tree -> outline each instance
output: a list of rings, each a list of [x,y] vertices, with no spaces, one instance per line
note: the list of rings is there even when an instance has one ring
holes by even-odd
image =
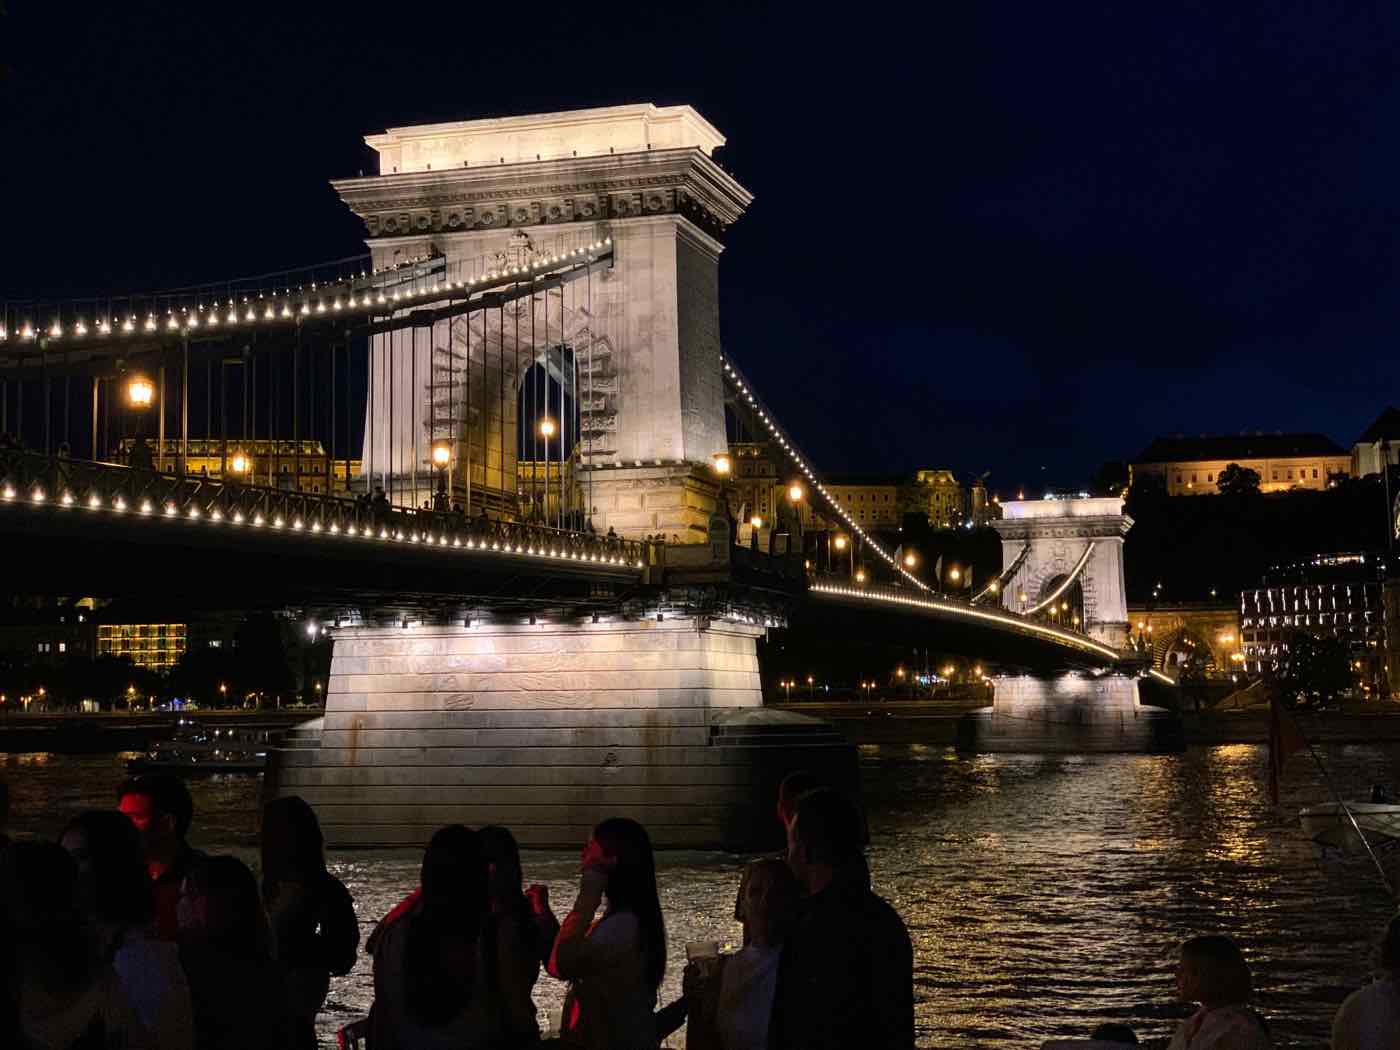
[[[1217,486],[1221,494],[1239,496],[1258,495],[1261,479],[1259,473],[1249,468],[1245,468],[1236,463],[1231,463],[1219,473]]]
[[[1333,702],[1355,685],[1349,654],[1344,644],[1336,637],[1323,637],[1295,630],[1287,636],[1287,656],[1273,675],[1274,679],[1284,698],[1301,707],[1323,706]]]
[[[1121,461],[1106,461],[1099,466],[1090,483],[1090,489],[1095,496],[1122,496],[1126,494],[1130,480],[1130,473],[1127,464]]]

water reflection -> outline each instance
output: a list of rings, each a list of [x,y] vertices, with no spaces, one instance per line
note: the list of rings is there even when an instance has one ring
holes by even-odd
[[[1260,1001],[1281,1047],[1323,1046],[1334,1008],[1367,971],[1370,944],[1391,906],[1365,866],[1321,867],[1297,829],[1297,808],[1328,797],[1318,769],[1305,754],[1291,760],[1282,785],[1283,805],[1268,804],[1264,747],[1238,744],[1168,756],[960,756],[948,749],[862,748],[862,766],[872,825],[871,865],[877,889],[903,912],[915,944],[918,1045],[939,1048],[1026,1048],[1047,1038],[1083,1035],[1103,1020],[1124,1020],[1146,1038],[1167,1036],[1180,1010],[1170,1001],[1175,945],[1191,934],[1219,929],[1241,940],[1255,970]],[[731,908],[743,857],[674,852],[661,857],[660,868],[671,953],[663,999],[678,994],[684,943],[698,939],[738,940]],[[16,831],[52,835],[76,809],[110,805],[123,768],[120,756],[0,756],[12,792]],[[225,776],[195,782],[197,843],[255,860],[257,781]],[[355,896],[365,930],[416,883],[420,855],[407,851],[332,854],[333,867]],[[1400,745],[1331,748],[1323,754],[1340,791],[1353,797],[1400,778]],[[548,884],[557,910],[566,910],[574,897],[577,852],[526,853],[527,878]],[[322,1026],[324,1036],[368,1006],[369,972],[363,960],[350,977],[335,983]],[[537,998],[546,1017],[561,1005],[562,987],[545,978]]]

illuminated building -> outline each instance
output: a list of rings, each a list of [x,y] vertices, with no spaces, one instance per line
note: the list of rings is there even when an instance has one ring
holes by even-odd
[[[175,665],[187,648],[187,625],[182,623],[113,624],[98,624],[97,633],[97,655],[131,659],[137,666],[153,670],[167,670]]]
[[[1400,463],[1400,409],[1392,406],[1385,409],[1357,440],[1352,449],[1352,473],[1356,478],[1380,474],[1383,463],[1393,467]]]
[[[194,475],[205,474],[211,478],[236,477],[250,484],[311,493],[351,494],[346,478],[347,460],[329,457],[320,440],[230,439],[226,442],[220,439],[191,438],[188,443],[185,473]],[[150,442],[157,470],[170,473],[179,472],[181,444],[180,438],[166,438],[163,447],[157,451],[154,441]],[[125,462],[135,439],[125,437],[120,444],[120,457]],[[361,472],[360,460],[348,460],[349,477],[353,482]]]
[[[1151,475],[1160,477],[1169,496],[1219,494],[1218,482],[1221,472],[1232,463],[1259,473],[1261,492],[1281,492],[1296,489],[1327,489],[1330,475],[1351,473],[1352,457],[1332,440],[1320,434],[1266,434],[1159,438],[1140,454],[1132,465],[1133,478]]]
[[[1386,695],[1400,686],[1395,676],[1400,645],[1396,624],[1400,608],[1387,615],[1387,602],[1394,607],[1400,600],[1388,578],[1400,570],[1400,558],[1387,554],[1339,553],[1314,556],[1307,560],[1275,567],[1265,575],[1261,587],[1241,593],[1240,634],[1244,670],[1258,675],[1271,672],[1286,662],[1289,636],[1295,632],[1340,639],[1347,648],[1364,684],[1376,695]]]
[[[926,512],[930,525],[939,528],[951,528],[962,524],[966,516],[966,498],[963,490],[952,471],[944,469],[923,469],[916,472],[914,498],[918,510]],[[977,484],[981,491],[985,507],[985,489],[979,480]]]
[[[822,478],[827,492],[850,516],[857,525],[874,529],[894,529],[900,526],[905,513],[923,513],[934,527],[953,527],[964,520],[965,495],[951,470],[918,470],[912,478],[906,474],[832,475]],[[736,442],[731,444],[732,470],[730,483],[731,511],[742,524],[757,515],[765,522],[772,521],[786,495],[787,484],[793,479],[783,472],[765,442]],[[800,502],[799,511],[804,528],[843,530],[843,522],[827,520],[808,498]]]

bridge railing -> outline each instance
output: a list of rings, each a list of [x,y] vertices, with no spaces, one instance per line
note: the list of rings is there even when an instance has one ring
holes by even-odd
[[[995,609],[973,603],[965,599],[877,583],[847,584],[814,578],[809,585],[809,590],[849,599],[863,599],[928,609],[945,609],[953,613],[986,621],[998,621],[1009,627],[1051,637],[1078,647],[1093,649],[1103,655],[1121,655],[1080,630],[1035,620],[1004,609]]]
[[[0,450],[0,504],[58,505],[99,512],[237,525],[387,541],[470,548],[624,567],[643,575],[660,564],[662,555],[653,544],[616,537],[478,517],[472,519],[458,512],[400,507],[342,496],[286,490],[200,476],[168,474],[151,469],[53,456],[11,448]]]

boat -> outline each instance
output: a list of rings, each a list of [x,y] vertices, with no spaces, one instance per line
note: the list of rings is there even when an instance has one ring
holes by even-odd
[[[266,731],[235,728],[209,728],[189,719],[181,718],[169,741],[158,741],[145,753],[129,760],[127,765],[130,772],[169,772],[188,775],[224,773],[255,773],[264,771],[267,758],[268,735]]]
[[[1400,846],[1400,803],[1393,802],[1378,794],[1370,801],[1320,803],[1300,809],[1299,818],[1304,831],[1313,842],[1323,848],[1347,853]]]

